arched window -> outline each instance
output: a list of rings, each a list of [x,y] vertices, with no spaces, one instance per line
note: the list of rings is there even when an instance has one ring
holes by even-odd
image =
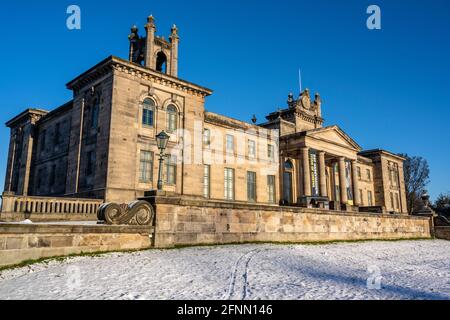
[[[156,65],[156,69],[158,72],[167,73],[167,58],[165,54],[162,51],[157,54]]]
[[[148,98],[143,101],[143,105],[142,122],[143,126],[152,127],[154,126],[154,114],[155,104],[153,100]]]
[[[177,108],[173,105],[169,105],[167,108],[167,131],[170,132],[177,130]]]

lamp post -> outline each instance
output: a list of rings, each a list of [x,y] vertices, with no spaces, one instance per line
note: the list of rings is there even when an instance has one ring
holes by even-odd
[[[164,131],[163,131],[156,136],[157,143],[157,146],[160,152],[159,157],[159,166],[158,177],[157,190],[162,192],[163,186],[162,173],[164,161],[165,156],[166,156],[164,152],[167,146],[170,136]]]

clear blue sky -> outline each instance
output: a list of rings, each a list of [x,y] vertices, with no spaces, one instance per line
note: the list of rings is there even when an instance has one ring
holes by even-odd
[[[289,91],[298,94],[298,67],[302,69],[304,87],[322,94],[323,112],[327,125],[337,124],[366,149],[381,148],[397,153],[425,156],[431,168],[430,194],[435,198],[440,192],[450,192],[450,89],[450,2],[446,0],[408,1],[404,0],[374,1],[354,0],[264,1],[260,0],[212,1],[79,1],[41,1],[2,2],[0,13],[0,32],[2,69],[0,75],[1,124],[28,107],[52,109],[71,99],[71,92],[65,89],[65,83],[111,54],[126,58],[128,46],[127,37],[131,24],[137,24],[143,32],[146,16],[152,13],[156,18],[158,34],[168,36],[173,22],[179,26],[181,39],[179,77],[210,88],[216,92],[205,103],[208,110],[249,121],[254,113],[261,122],[265,115],[279,107],[284,107]],[[382,31],[369,31],[366,27],[366,8],[372,4],[380,5],[382,12]],[[66,29],[66,9],[71,3],[81,6],[82,28],[79,32]],[[2,124],[0,128],[0,182],[3,187],[9,132]]]

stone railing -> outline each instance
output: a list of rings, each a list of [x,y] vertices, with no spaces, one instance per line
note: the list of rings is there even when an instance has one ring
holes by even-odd
[[[47,197],[25,196],[18,196],[11,194],[4,193],[2,196],[2,202],[1,217],[18,216],[23,215],[25,218],[34,216],[47,217],[51,218],[53,216],[58,219],[63,216],[83,216],[95,218],[98,208],[103,204],[104,200],[90,199]]]

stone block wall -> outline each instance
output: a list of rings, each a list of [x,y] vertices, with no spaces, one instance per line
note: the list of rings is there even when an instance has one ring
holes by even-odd
[[[450,240],[450,227],[447,227],[443,226],[441,227],[435,227],[435,237],[439,239]]]
[[[122,226],[50,225],[0,224],[0,267],[14,265],[29,260],[35,260],[45,258],[71,255],[69,254],[91,253],[115,251],[137,250],[150,248],[152,243],[151,239],[152,229],[148,227],[138,227]]]
[[[431,238],[430,220],[426,218],[395,215],[337,212],[323,210],[270,206],[241,204],[196,200],[198,201],[179,199],[161,198],[156,201],[156,218],[155,247],[170,247],[179,245],[218,244],[252,242],[315,242],[345,240],[406,239],[421,238]]]

